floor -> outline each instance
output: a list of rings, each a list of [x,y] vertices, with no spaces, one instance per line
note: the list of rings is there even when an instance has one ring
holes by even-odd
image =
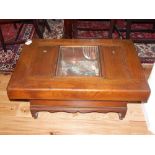
[[[133,134],[151,134],[147,129],[146,123],[144,117],[141,104],[128,104],[128,109],[127,114],[124,120],[119,120],[118,115],[114,113],[103,114],[97,113],[82,114],[78,113],[73,114],[61,112],[57,113],[39,112],[39,116],[36,120],[32,118],[29,109],[29,102],[25,102],[9,101],[6,90],[7,85],[11,75],[6,75],[0,74],[0,134],[17,134],[15,135],[22,134],[26,134],[57,135],[64,134],[62,135],[71,134]],[[144,70],[147,78],[148,78],[152,65],[144,65]]]

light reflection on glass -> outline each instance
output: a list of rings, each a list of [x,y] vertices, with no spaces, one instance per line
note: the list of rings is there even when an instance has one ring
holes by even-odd
[[[59,52],[59,57],[57,69],[56,74],[58,76],[98,76],[100,75],[99,66],[99,53],[98,46],[61,46]]]

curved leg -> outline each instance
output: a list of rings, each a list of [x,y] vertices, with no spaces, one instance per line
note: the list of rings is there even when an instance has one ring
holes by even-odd
[[[119,119],[122,120],[125,118],[126,112],[127,111],[123,111],[123,112],[118,113]]]
[[[45,25],[48,31],[51,32],[50,26],[49,25],[46,19],[45,20]]]
[[[38,20],[33,19],[35,20],[33,20],[33,24],[35,28],[35,30],[36,32],[39,37],[39,38],[43,39],[43,34],[40,29],[38,24]]]
[[[6,46],[3,35],[2,30],[0,25],[0,41],[4,51],[7,52]]]
[[[37,119],[38,117],[38,112],[32,112],[31,110],[31,114],[34,119]]]

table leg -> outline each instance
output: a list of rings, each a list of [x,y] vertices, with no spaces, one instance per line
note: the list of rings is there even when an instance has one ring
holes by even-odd
[[[36,111],[31,110],[31,114],[34,119],[37,119],[38,117],[38,112]]]
[[[120,120],[123,120],[125,117],[127,110],[128,109],[124,110],[123,110],[119,113],[118,114]]]
[[[64,38],[68,38],[66,39],[71,38],[72,38],[72,32],[73,32],[72,28],[73,20],[69,19],[65,19],[64,22]]]
[[[0,38],[1,44],[3,48],[3,49],[6,53],[7,51],[4,39],[1,27],[0,25]]]

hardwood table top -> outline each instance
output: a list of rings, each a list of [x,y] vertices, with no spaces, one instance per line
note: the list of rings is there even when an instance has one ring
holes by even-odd
[[[146,101],[148,98],[150,93],[150,89],[146,79],[144,75],[142,67],[138,56],[132,41],[128,40],[96,39],[53,39],[45,40],[37,39],[33,40],[31,45],[24,45],[21,55],[17,64],[14,72],[12,75],[7,88],[8,95],[10,99],[24,99],[28,100],[35,99],[60,100],[83,100],[126,101]],[[57,76],[56,72],[59,56],[59,50],[61,46],[96,46],[99,48],[99,52],[100,76]]]

